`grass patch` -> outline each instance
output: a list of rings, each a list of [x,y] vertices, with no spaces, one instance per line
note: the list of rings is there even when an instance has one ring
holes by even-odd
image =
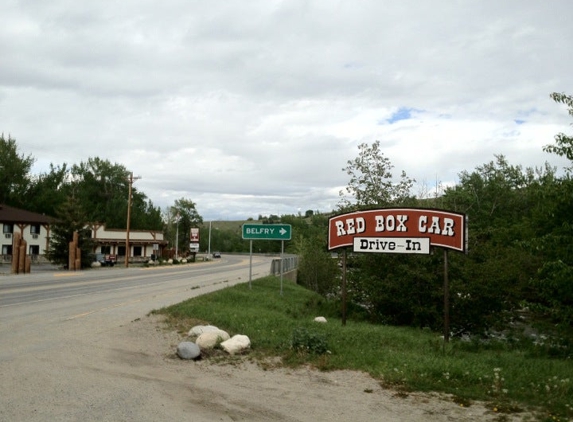
[[[184,335],[195,324],[212,324],[233,334],[245,334],[251,339],[252,357],[268,358],[280,356],[284,365],[311,365],[321,370],[349,369],[367,372],[386,386],[390,386],[401,391],[435,391],[453,394],[455,402],[468,406],[473,399],[487,401],[495,412],[536,411],[540,420],[566,420],[573,417],[573,366],[570,360],[535,356],[522,351],[515,345],[510,348],[496,347],[479,348],[469,347],[461,340],[454,340],[444,346],[439,334],[424,330],[410,328],[374,325],[363,322],[349,321],[342,327],[337,306],[318,295],[292,283],[284,283],[281,297],[279,279],[274,276],[252,281],[252,289],[245,283],[192,299],[154,312],[168,316],[168,321]],[[327,324],[312,321],[317,315],[328,318]]]

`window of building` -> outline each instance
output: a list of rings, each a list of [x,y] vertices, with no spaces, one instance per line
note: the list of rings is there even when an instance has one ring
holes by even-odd
[[[2,245],[2,255],[12,255],[12,245]]]
[[[3,225],[3,233],[6,234],[13,234],[13,224],[5,223]]]
[[[133,249],[133,256],[142,256],[142,247],[140,246],[134,246]]]
[[[30,227],[30,233],[33,234],[40,234],[40,224],[31,224]]]
[[[40,249],[39,245],[30,245],[29,248],[29,254],[32,255],[39,255]]]
[[[125,246],[118,246],[118,253],[116,253],[120,256],[125,256],[126,249]]]
[[[108,246],[101,246],[101,253],[104,254],[111,254],[111,246],[107,245]]]

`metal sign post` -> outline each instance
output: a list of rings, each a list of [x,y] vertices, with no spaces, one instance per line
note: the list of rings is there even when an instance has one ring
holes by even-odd
[[[251,280],[252,282],[252,243],[253,243],[251,239],[250,241],[250,249],[249,272],[249,289],[252,289]]]
[[[285,240],[291,240],[292,232],[292,226],[289,224],[243,224],[242,229],[242,238],[245,240],[250,240],[250,257],[249,280],[249,288],[251,288],[252,266],[252,240],[281,240],[282,244],[281,247],[280,266],[281,270],[280,279],[280,294],[283,295],[283,265],[284,243]]]
[[[282,297],[283,293],[283,263],[284,245],[284,241],[285,240],[281,241],[281,247],[280,266],[280,294]]]

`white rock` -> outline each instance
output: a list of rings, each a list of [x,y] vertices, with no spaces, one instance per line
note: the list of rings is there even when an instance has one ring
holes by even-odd
[[[321,317],[316,317],[314,320],[315,322],[326,323],[327,321],[325,317],[319,316]]]
[[[221,343],[221,347],[228,353],[232,355],[239,353],[249,348],[251,343],[249,338],[245,335],[236,335],[231,338]]]
[[[217,331],[212,331],[204,332],[196,339],[195,343],[202,349],[210,349],[215,347],[218,343],[231,339],[228,333],[222,330]]]
[[[201,335],[202,333],[209,332],[219,331],[219,328],[215,326],[209,325],[205,326],[201,325],[196,325],[198,326],[195,326],[189,331],[188,336],[191,337],[196,337]]]
[[[101,263],[97,261],[93,262],[92,261],[91,267],[94,268],[101,267]]]

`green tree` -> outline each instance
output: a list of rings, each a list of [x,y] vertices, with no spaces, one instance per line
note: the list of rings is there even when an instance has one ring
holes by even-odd
[[[573,162],[573,137],[566,135],[563,133],[558,133],[554,138],[556,143],[554,144],[547,145],[543,147],[543,150],[550,153],[554,153],[560,156],[563,156]],[[567,95],[563,93],[557,93],[555,92],[549,95],[556,103],[566,104],[569,115],[573,116],[573,96]]]
[[[346,167],[342,169],[351,177],[345,191],[340,192],[341,199],[340,204],[341,209],[348,209],[354,206],[361,207],[376,205],[380,206],[403,205],[412,200],[411,191],[414,181],[408,177],[403,170],[398,181],[396,181],[392,172],[394,167],[382,151],[380,147],[380,141],[375,141],[371,146],[365,143],[359,144],[359,155],[353,160],[349,160]]]
[[[138,230],[163,230],[164,224],[160,208],[155,206],[151,200],[147,199],[146,195],[136,190],[132,195],[131,218],[130,225],[131,229]],[[118,215],[118,220],[121,218]]]
[[[104,222],[108,228],[126,229],[127,225],[127,210],[130,178],[130,174],[125,166],[95,157],[71,167],[71,190],[78,199],[86,213],[89,222]],[[162,228],[161,210],[155,207],[150,200],[132,184],[130,229],[135,230],[149,229],[158,230]]]
[[[531,281],[531,286],[534,292],[528,299],[528,304],[538,317],[546,319],[573,343],[572,325],[573,321],[573,290],[571,281],[573,274],[573,225],[571,214],[573,207],[573,180],[571,176],[571,165],[565,176],[559,179],[552,177],[546,177],[544,188],[537,190],[536,201],[538,205],[532,223],[536,230],[535,235],[528,244],[533,251],[542,259],[543,263]],[[573,161],[573,137],[560,133],[555,136],[555,144],[545,146],[544,151],[557,154]],[[562,93],[552,93],[551,97],[556,103],[566,104],[569,115],[573,117],[573,97]]]
[[[70,196],[66,200],[59,208],[56,216],[57,222],[51,226],[51,234],[49,242],[49,247],[46,256],[53,264],[68,266],[69,258],[69,244],[73,239],[74,232],[78,232],[79,237],[78,242],[78,246],[81,250],[81,264],[82,268],[90,266],[93,260],[91,254],[93,246],[90,229],[86,228],[88,223],[87,216],[77,198]]]
[[[183,255],[187,253],[189,249],[190,237],[190,232],[191,228],[199,228],[203,221],[196,208],[196,204],[192,200],[181,198],[176,200],[173,206],[169,208],[167,218],[168,235],[172,245],[177,244],[178,254]]]
[[[528,188],[535,182],[536,176],[540,174],[529,168],[524,170],[521,166],[510,165],[504,155],[495,155],[495,160],[477,167],[472,172],[464,171],[458,174],[459,180],[457,185],[446,189],[442,202],[446,208],[468,214],[474,235],[483,231],[488,232],[494,227],[498,227],[502,230],[509,228],[526,227],[522,223],[527,220],[522,218],[530,212],[534,204],[530,201]],[[515,231],[511,230],[514,236]]]
[[[358,254],[350,256],[347,263],[349,269],[347,277],[348,300],[355,305],[351,309],[365,315],[371,322],[398,325],[409,325],[419,327],[427,327],[437,330],[441,327],[443,303],[442,280],[439,273],[440,265],[440,255],[420,256],[407,256],[395,254]],[[349,312],[349,317],[353,318],[353,312]]]
[[[95,157],[79,164],[73,165],[71,169],[73,194],[81,204],[86,213],[87,221],[104,223],[111,228],[126,228],[127,212],[127,202],[129,187],[128,171],[123,165],[113,164],[109,161]],[[136,229],[135,225],[131,225],[132,229]],[[135,188],[132,193],[135,197]]]
[[[297,283],[324,296],[337,293],[339,289],[340,272],[336,265],[337,261],[327,249],[328,218],[320,213],[307,213],[306,216],[298,215],[283,215],[280,222],[291,225],[293,239],[285,244],[286,251],[298,255]]]
[[[338,280],[340,273],[336,265],[336,261],[326,249],[326,229],[322,235],[317,235],[304,237],[302,234],[297,235],[295,242],[295,251],[299,258],[297,274],[297,283],[324,296],[337,292],[337,289],[339,285]]]
[[[30,172],[35,159],[30,155],[19,154],[16,140],[8,136],[7,140],[2,133],[0,136],[0,203],[17,207],[25,208],[26,202],[26,194],[30,184]]]
[[[545,180],[551,179],[554,170],[548,165],[535,169],[511,165],[503,155],[496,155],[495,160],[476,167],[473,171],[461,171],[458,185],[446,189],[442,201],[445,208],[466,213],[469,221],[469,255],[463,256],[451,255],[451,322],[458,332],[478,333],[495,326],[502,326],[521,309],[523,300],[530,294],[530,279],[539,267],[542,258],[526,245],[536,231],[531,219],[539,205],[536,196]]]
[[[69,178],[69,171],[66,164],[56,167],[50,163],[50,171],[46,173],[42,173],[32,178],[31,183],[26,196],[27,200],[27,204],[26,209],[30,211],[41,213],[51,216],[55,216],[59,207],[65,202],[67,197],[70,193]]]

